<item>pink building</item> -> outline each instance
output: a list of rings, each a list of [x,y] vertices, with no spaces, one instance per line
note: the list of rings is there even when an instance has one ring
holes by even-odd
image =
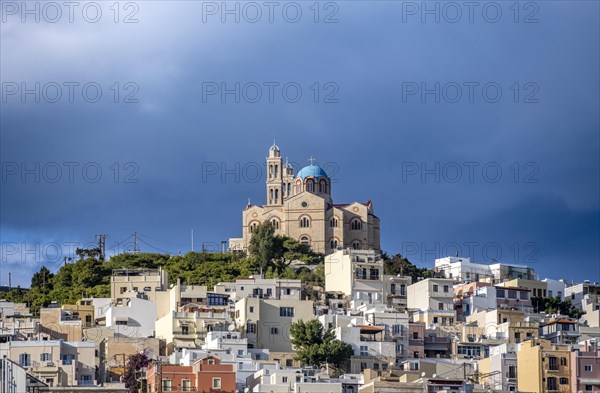
[[[571,353],[571,376],[570,380],[572,392],[600,392],[600,348],[597,343],[592,343],[586,340],[579,350],[576,350]]]

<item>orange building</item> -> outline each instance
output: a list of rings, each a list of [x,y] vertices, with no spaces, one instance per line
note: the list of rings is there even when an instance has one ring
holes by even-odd
[[[161,365],[151,364],[148,369],[147,375],[148,391],[152,393],[161,392],[189,392],[193,391],[202,392],[214,392],[235,393],[236,389],[236,375],[233,365],[230,364],[222,365],[220,359],[212,356],[208,356],[195,362],[193,366],[167,365]],[[162,390],[159,389],[162,384]]]

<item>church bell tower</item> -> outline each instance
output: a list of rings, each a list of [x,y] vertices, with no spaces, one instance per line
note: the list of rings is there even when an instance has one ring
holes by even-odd
[[[269,154],[266,160],[267,170],[267,205],[272,206],[278,206],[283,204],[282,183],[283,171],[281,153],[275,141],[269,150]]]

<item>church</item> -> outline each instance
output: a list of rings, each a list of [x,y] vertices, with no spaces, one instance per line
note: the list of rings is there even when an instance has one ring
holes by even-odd
[[[380,219],[374,214],[372,202],[355,202],[347,204],[334,204],[332,198],[331,180],[324,170],[312,162],[294,175],[291,165],[283,163],[279,147],[274,144],[270,147],[266,161],[267,174],[266,187],[266,205],[252,205],[249,201],[242,213],[242,238],[229,238],[229,250],[247,250],[253,230],[261,223],[268,220],[273,224],[276,234],[286,235],[310,246],[313,251],[328,254],[340,248],[369,249],[380,250]]]

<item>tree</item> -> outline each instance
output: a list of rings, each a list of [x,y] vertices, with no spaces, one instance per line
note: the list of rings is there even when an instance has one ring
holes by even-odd
[[[570,299],[562,300],[558,297],[532,297],[531,300],[533,306],[536,312],[543,312],[549,314],[557,314],[566,315],[572,318],[580,318],[583,313],[582,311],[573,306]]]
[[[258,264],[262,272],[266,270],[269,264],[271,264],[275,253],[275,239],[274,235],[275,229],[270,221],[264,221],[264,222],[255,227],[252,234],[248,248],[251,257],[253,257]]]
[[[384,260],[384,271],[386,275],[397,275],[408,276],[412,277],[412,282],[417,282],[419,277],[425,278],[430,277],[431,273],[429,269],[425,268],[419,268],[413,264],[405,257],[400,254],[394,254],[391,258],[385,253],[381,256]]]
[[[146,355],[142,353],[137,353],[129,356],[127,362],[123,378],[123,382],[125,383],[125,388],[129,390],[129,393],[137,393],[141,387],[143,392],[144,390],[137,378],[137,372],[141,370],[143,367],[147,367],[149,363],[149,359]]]
[[[326,362],[331,363],[338,367],[345,363],[353,354],[352,346],[337,340],[331,330],[325,330],[322,324],[317,320],[310,320],[306,322],[301,320],[291,324],[290,331],[292,338],[291,342],[296,352],[296,359],[305,364],[315,366],[319,366]]]
[[[39,289],[42,293],[48,293],[52,288],[52,284],[51,280],[54,275],[44,266],[42,266],[39,272],[34,273],[31,280],[31,288],[35,288]]]

